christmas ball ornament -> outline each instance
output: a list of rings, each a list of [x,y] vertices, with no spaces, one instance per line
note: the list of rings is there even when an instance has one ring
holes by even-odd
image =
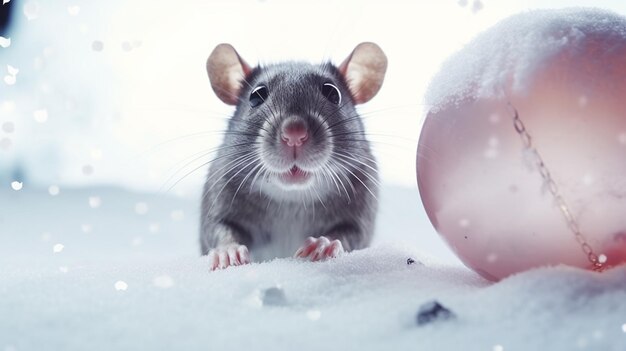
[[[431,83],[425,100],[429,108],[421,133],[417,154],[417,181],[426,211],[435,228],[466,265],[488,279],[495,280],[535,267],[562,264],[599,271],[626,262],[626,18],[607,11],[592,9],[567,9],[534,11],[510,17],[483,33],[444,63]]]

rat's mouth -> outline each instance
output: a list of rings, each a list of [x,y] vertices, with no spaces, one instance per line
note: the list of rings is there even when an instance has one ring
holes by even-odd
[[[311,173],[305,171],[294,165],[291,169],[286,172],[280,174],[279,177],[282,182],[286,184],[294,185],[299,184],[306,184],[311,177]]]

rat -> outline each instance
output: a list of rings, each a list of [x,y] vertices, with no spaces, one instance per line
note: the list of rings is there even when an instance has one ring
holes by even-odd
[[[252,262],[292,256],[314,262],[340,256],[345,252],[368,247],[372,239],[377,209],[377,165],[365,134],[363,122],[355,107],[372,99],[382,86],[387,66],[387,58],[379,46],[368,41],[358,45],[339,66],[327,62],[318,65],[292,61],[251,67],[230,44],[218,44],[209,56],[206,67],[212,89],[222,102],[235,106],[235,112],[229,120],[223,141],[210,165],[202,196],[200,237],[201,253],[208,256],[211,271]]]

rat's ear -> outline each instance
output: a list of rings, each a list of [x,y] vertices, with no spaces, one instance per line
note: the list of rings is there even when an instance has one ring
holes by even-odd
[[[207,59],[206,67],[212,88],[220,100],[227,104],[233,105],[237,105],[242,82],[250,73],[252,69],[238,54],[234,48],[229,44],[218,44]]]
[[[339,67],[339,71],[344,76],[356,104],[361,104],[366,102],[373,98],[377,93],[382,85],[387,67],[387,57],[377,44],[369,42],[365,42],[358,45]]]

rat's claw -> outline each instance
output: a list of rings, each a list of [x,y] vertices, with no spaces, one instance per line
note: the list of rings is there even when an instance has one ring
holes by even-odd
[[[240,264],[248,264],[251,262],[249,252],[247,247],[243,245],[240,245],[237,249],[237,256],[238,254]]]
[[[333,257],[339,257],[344,251],[341,242],[337,240],[330,241],[327,237],[322,236],[318,238],[308,237],[303,246],[296,251],[293,257],[300,258],[304,258],[313,261],[318,261]]]
[[[221,246],[210,250],[208,254],[209,262],[209,269],[212,271],[218,269],[224,269],[230,266],[236,266],[250,263],[250,259],[248,249],[243,245],[233,244],[231,245]]]

